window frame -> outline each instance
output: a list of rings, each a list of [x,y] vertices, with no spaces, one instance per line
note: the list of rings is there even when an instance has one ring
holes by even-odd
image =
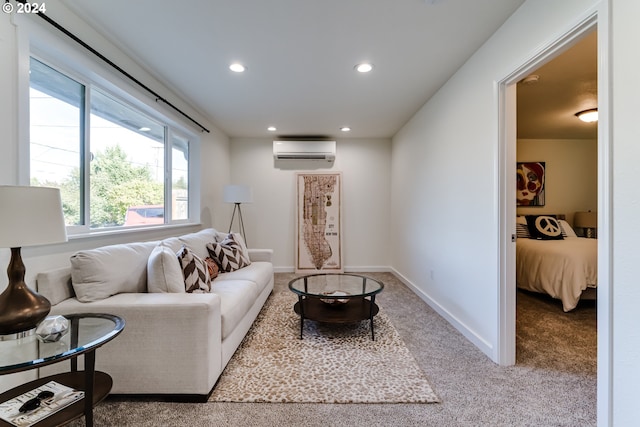
[[[129,233],[133,231],[196,225],[200,224],[200,187],[198,178],[200,174],[200,137],[181,118],[159,103],[148,94],[94,57],[83,51],[70,40],[64,40],[58,35],[52,37],[51,31],[26,20],[24,25],[18,25],[19,81],[18,93],[19,103],[19,174],[18,181],[23,185],[30,185],[30,117],[29,100],[30,82],[29,73],[31,57],[85,86],[83,134],[81,150],[82,161],[77,165],[81,168],[82,178],[84,213],[84,225],[67,226],[67,232],[70,238],[87,237],[106,234]],[[96,89],[161,123],[165,127],[164,140],[164,201],[166,223],[154,225],[91,228],[89,207],[91,142],[90,135],[91,95]],[[171,214],[172,196],[172,151],[174,138],[180,138],[188,141],[187,205],[188,213],[186,219],[173,219]]]

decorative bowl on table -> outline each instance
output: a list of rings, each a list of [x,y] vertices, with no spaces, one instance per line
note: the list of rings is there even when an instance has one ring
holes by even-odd
[[[334,305],[338,305],[347,303],[350,300],[347,298],[321,298],[321,301],[327,304]],[[343,296],[347,296],[351,294],[344,291],[336,290],[337,291],[329,292],[324,292],[323,295],[335,297]]]

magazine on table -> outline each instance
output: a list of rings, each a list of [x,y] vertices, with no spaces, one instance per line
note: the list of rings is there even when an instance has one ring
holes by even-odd
[[[76,390],[61,384],[54,381],[51,381],[34,389],[7,401],[0,403],[0,419],[19,427],[28,427],[83,398],[85,392]]]

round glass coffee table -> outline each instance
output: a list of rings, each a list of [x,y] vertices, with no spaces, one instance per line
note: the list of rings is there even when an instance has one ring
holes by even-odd
[[[110,341],[122,332],[126,322],[120,317],[108,314],[87,313],[81,314],[65,315],[69,322],[69,329],[59,340],[51,342],[42,342],[35,334],[11,340],[0,340],[0,375],[21,372],[68,360],[70,360],[70,371],[40,378],[19,386],[0,394],[0,409],[4,409],[3,404],[17,397],[22,396],[53,381],[64,387],[84,391],[84,397],[37,422],[34,426],[56,426],[65,424],[84,415],[86,426],[93,426],[93,407],[108,395],[113,383],[112,378],[106,373],[95,370],[95,350]],[[84,355],[84,370],[78,370],[77,357]],[[13,424],[0,418],[0,426]]]
[[[366,320],[370,321],[371,339],[375,341],[373,317],[380,311],[375,302],[375,297],[384,289],[384,283],[362,275],[347,273],[322,273],[298,277],[290,281],[288,285],[290,290],[298,295],[298,301],[294,306],[294,310],[300,317],[300,339],[302,339],[305,319],[328,323],[351,323]]]

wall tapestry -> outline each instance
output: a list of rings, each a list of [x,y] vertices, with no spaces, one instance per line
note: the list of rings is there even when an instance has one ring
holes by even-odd
[[[296,273],[311,274],[315,272],[343,272],[341,226],[341,196],[342,174],[338,173],[296,173],[297,187],[296,259],[295,267]]]
[[[517,162],[517,206],[545,206],[545,192],[546,188],[545,177],[545,162]]]

